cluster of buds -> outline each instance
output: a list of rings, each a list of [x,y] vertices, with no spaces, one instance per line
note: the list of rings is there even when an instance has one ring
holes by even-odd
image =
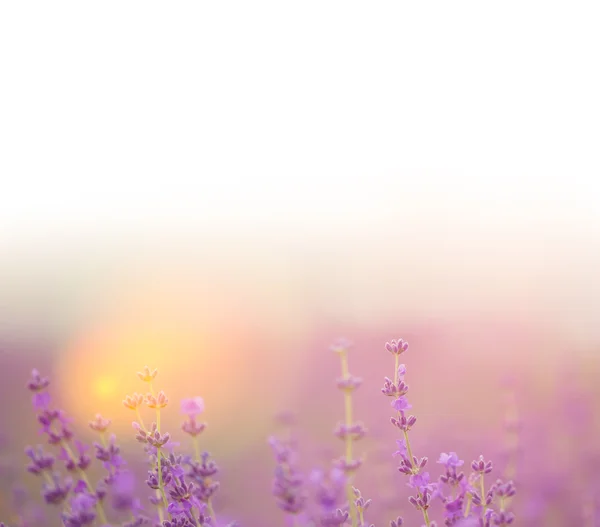
[[[401,430],[401,431],[406,432],[410,431],[412,427],[416,424],[417,420],[415,416],[411,415],[407,417],[406,415],[402,414],[397,417],[391,417],[390,421],[393,425]]]
[[[27,471],[35,475],[40,475],[46,472],[51,473],[54,465],[55,459],[52,455],[46,453],[40,445],[35,449],[32,447],[27,447],[25,451],[26,454],[31,460],[30,464],[26,467]]]
[[[483,455],[480,455],[478,460],[472,461],[471,466],[472,470],[476,473],[482,475],[491,473],[493,469],[493,465],[491,461],[485,461]]]
[[[123,401],[123,405],[127,408],[132,410],[136,410],[144,403],[145,399],[143,395],[136,392],[132,396],[126,395]]]
[[[197,490],[196,494],[201,501],[208,504],[213,496],[220,489],[220,483],[212,478],[218,473],[219,468],[215,461],[210,456],[209,452],[203,452],[200,457],[200,460],[194,461],[189,463],[189,469],[186,475],[197,483]]]
[[[136,440],[141,443],[147,444],[155,448],[161,448],[170,441],[170,436],[169,432],[161,434],[158,429],[156,423],[153,423],[150,430],[144,430],[138,423],[134,423],[134,427],[137,432],[136,436]]]
[[[384,395],[391,397],[399,398],[407,394],[409,387],[402,378],[402,376],[405,372],[405,370],[402,372],[398,372],[399,381],[395,382],[387,377],[385,377],[384,381],[384,385],[381,390]]]
[[[62,447],[58,458],[64,461],[66,470],[72,472],[79,471],[83,471],[87,469],[91,463],[91,459],[85,452],[90,449],[88,446],[77,440],[73,442],[78,453],[71,452]]]
[[[158,410],[167,406],[168,402],[168,398],[162,389],[157,395],[150,393],[146,394],[145,396],[136,392],[132,395],[126,395],[123,404],[127,409],[136,410],[145,403],[148,408],[156,409]]]
[[[430,507],[431,503],[431,494],[428,492],[422,494],[420,493],[416,496],[410,496],[409,501],[417,510],[426,512]]]
[[[97,432],[102,433],[106,432],[111,423],[110,419],[103,418],[101,414],[96,414],[93,420],[89,421],[89,427],[93,430]]]
[[[341,439],[345,440],[347,436],[351,437],[353,441],[356,441],[363,438],[366,434],[367,431],[363,424],[357,423],[348,426],[342,423],[340,423],[335,430],[334,434]]]
[[[156,377],[158,373],[158,369],[150,370],[149,366],[145,366],[142,371],[143,372],[137,372],[137,375],[140,380],[147,383],[151,383]]]
[[[161,390],[156,397],[153,394],[149,393],[146,396],[146,403],[149,408],[155,409],[159,410],[167,406],[168,402],[168,399],[165,393]]]
[[[365,511],[368,509],[372,502],[371,498],[366,500],[362,497],[360,490],[354,487],[352,489],[355,497],[354,504],[358,514],[359,523],[359,527],[368,527],[365,523],[364,516]],[[375,527],[372,523],[369,527]]]
[[[397,471],[409,476],[414,476],[419,475],[422,470],[427,465],[428,461],[427,457],[418,458],[414,456],[410,460],[407,456],[403,456]]]
[[[389,352],[395,355],[400,355],[408,350],[409,346],[407,342],[402,339],[394,339],[385,344],[385,349]]]

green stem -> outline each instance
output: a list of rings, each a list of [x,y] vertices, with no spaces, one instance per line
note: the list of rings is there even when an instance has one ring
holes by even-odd
[[[207,507],[209,514],[214,522],[215,526],[217,522],[217,520],[216,516],[210,497],[207,501]]]
[[[408,436],[408,432],[404,429],[403,432],[407,449],[408,456],[410,465],[414,473],[415,468],[413,462],[413,456],[411,448],[410,441]]]
[[[469,515],[472,502],[472,495],[469,493],[468,495],[467,502],[464,515],[465,519]]]
[[[346,429],[345,444],[345,460],[348,465],[352,460],[352,437],[349,430],[352,425],[352,401],[351,392],[345,389],[344,394],[345,420]],[[348,476],[346,486],[346,494],[352,523],[352,527],[357,527],[357,512],[353,502],[353,498],[352,485],[350,480],[350,476]],[[341,362],[342,378],[346,379],[350,377],[348,366],[347,352],[345,351],[340,354]]]
[[[145,426],[138,407],[136,407],[135,412],[136,412],[136,416],[143,431],[146,432],[147,430]]]
[[[165,492],[164,487],[162,475],[162,468],[161,459],[162,453],[160,447],[157,447],[157,468],[159,483],[159,489],[157,489],[157,496],[162,497],[163,505],[166,511],[168,507],[168,503]],[[160,433],[160,408],[156,408],[156,424],[158,433]],[[159,505],[159,516],[161,523],[164,519],[164,513],[161,507]],[[150,393],[155,397],[155,393],[153,387],[152,382],[149,383]],[[143,426],[143,422],[139,424]],[[139,411],[138,414],[139,417]]]
[[[482,472],[480,475],[480,487],[482,506],[482,510],[481,515],[483,519],[485,512],[485,494],[484,479],[484,475]]]

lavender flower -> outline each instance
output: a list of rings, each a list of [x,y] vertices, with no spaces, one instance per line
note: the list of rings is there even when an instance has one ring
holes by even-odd
[[[429,481],[429,474],[423,471],[428,461],[427,457],[419,458],[415,457],[412,453],[408,432],[416,423],[415,416],[407,416],[405,412],[413,407],[406,398],[409,386],[403,381],[406,373],[406,367],[399,364],[399,356],[408,350],[408,343],[400,339],[386,343],[385,349],[394,355],[394,379],[385,378],[382,391],[384,395],[397,397],[391,404],[399,415],[391,418],[391,423],[402,431],[403,435],[402,443],[398,443],[399,449],[395,454],[401,456],[401,462],[398,470],[409,477],[408,485],[416,490],[416,496],[409,496],[409,502],[418,510],[422,512],[423,518],[427,527],[432,527],[428,511],[431,504],[432,494],[435,488]]]
[[[278,507],[286,513],[292,515],[297,515],[302,512],[306,504],[307,496],[303,486],[304,480],[296,465],[296,455],[290,443],[271,436],[269,443],[273,451],[277,465],[275,469],[272,488],[272,492],[276,500]]]

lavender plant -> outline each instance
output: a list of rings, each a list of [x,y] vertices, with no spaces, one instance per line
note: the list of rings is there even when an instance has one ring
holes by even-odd
[[[219,489],[219,468],[208,452],[202,452],[200,438],[208,426],[199,419],[204,411],[204,399],[196,397],[181,400],[182,430],[190,444],[181,448],[161,425],[163,412],[170,406],[165,392],[154,387],[158,372],[147,367],[136,374],[146,387],[144,395],[137,393],[125,396],[122,404],[136,415],[133,423],[135,438],[142,446],[148,464],[144,482],[146,500],[140,498],[138,484],[140,478],[124,459],[116,436],[110,433],[111,421],[98,413],[88,424],[98,439],[90,446],[77,437],[68,415],[54,404],[49,390],[50,380],[34,369],[27,385],[44,445],[29,446],[24,450],[27,460],[26,471],[40,480],[40,491],[44,502],[65,527],[138,527],[145,525],[160,527],[215,527],[225,525],[217,519],[214,501]],[[390,527],[407,526],[407,517],[418,515],[423,526],[487,527],[526,524],[526,517],[516,516],[513,499],[517,491],[513,478],[517,472],[520,423],[514,393],[509,392],[505,425],[508,459],[502,478],[494,477],[494,464],[481,454],[468,465],[453,451],[439,453],[436,464],[439,468],[437,479],[427,471],[428,458],[415,455],[412,432],[417,422],[408,399],[407,368],[399,359],[409,350],[408,343],[400,339],[385,343],[385,348],[394,358],[393,376],[385,377],[381,392],[390,399],[393,412],[389,420],[400,437],[396,441],[397,449],[392,455],[398,462],[396,477],[400,489],[403,476],[409,490],[404,498],[395,501],[394,519],[387,522]],[[363,381],[350,373],[348,360],[351,347],[349,341],[338,341],[331,348],[340,357],[341,375],[335,382],[343,396],[344,418],[333,432],[343,443],[343,455],[324,468],[305,467],[300,457],[298,441],[291,432],[286,438],[273,436],[268,440],[275,462],[272,484],[272,495],[287,527],[376,527],[366,519],[382,504],[380,499],[365,499],[358,487],[363,460],[356,455],[355,446],[367,433],[365,425],[354,420],[352,397]],[[593,479],[586,476],[589,488],[578,515],[591,527],[595,526],[598,495]],[[14,516],[13,527],[31,527],[41,523],[23,512]],[[18,506],[24,509],[26,500],[21,490]],[[275,525],[280,523],[265,518],[263,525]],[[144,420],[143,411],[151,411],[151,419]],[[93,474],[103,474],[98,481]]]

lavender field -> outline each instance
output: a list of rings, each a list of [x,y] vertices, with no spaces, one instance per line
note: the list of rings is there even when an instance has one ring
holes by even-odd
[[[314,364],[307,370],[281,368],[272,375],[260,375],[261,366],[247,367],[235,374],[237,346],[228,347],[232,376],[211,380],[211,371],[198,371],[180,387],[180,376],[168,374],[169,357],[162,357],[160,369],[146,366],[130,373],[129,391],[119,394],[78,382],[77,376],[95,375],[88,370],[62,372],[44,356],[25,349],[3,368],[3,378],[4,422],[2,450],[2,513],[5,526],[66,525],[197,527],[216,525],[362,526],[381,525],[597,525],[600,511],[598,416],[597,362],[579,360],[543,337],[538,343],[518,343],[526,337],[515,328],[480,327],[472,340],[490,339],[491,354],[478,357],[451,350],[461,341],[449,328],[429,324],[409,330],[410,340],[377,341],[380,331],[358,333],[356,343],[340,338],[328,344],[316,334],[304,359]],[[545,346],[544,367],[516,358],[530,345]],[[230,406],[223,404],[221,412],[211,412],[210,403],[222,389],[232,393]],[[99,414],[91,410],[88,398],[115,403]],[[70,380],[78,387],[80,402],[69,402]],[[290,384],[277,386],[277,378],[286,373]],[[40,369],[27,370],[36,359]],[[88,357],[91,370],[97,358]]]

